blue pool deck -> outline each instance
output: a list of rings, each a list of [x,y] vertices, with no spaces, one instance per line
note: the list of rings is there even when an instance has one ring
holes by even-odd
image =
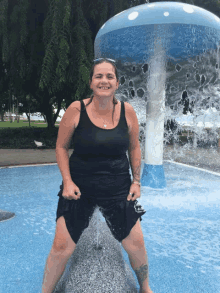
[[[145,187],[141,187],[141,197],[138,201],[146,211],[141,224],[149,261],[150,285],[154,293],[220,293],[220,174],[210,172],[189,166],[171,162],[164,161],[164,170],[168,188],[164,190],[153,190]],[[15,217],[9,220],[0,223],[0,248],[1,254],[0,277],[0,293],[41,293],[41,287],[45,263],[54,239],[56,222],[55,222],[58,199],[57,195],[62,178],[57,164],[6,168],[0,169],[0,210],[15,212]],[[125,261],[129,263],[127,253],[123,250]]]

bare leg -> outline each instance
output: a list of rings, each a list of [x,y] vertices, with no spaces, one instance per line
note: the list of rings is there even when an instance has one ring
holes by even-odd
[[[147,253],[145,248],[143,236],[141,228],[140,221],[138,220],[134,227],[132,229],[130,233],[122,242],[122,244],[124,248],[128,254],[130,262],[131,265],[137,277],[140,287],[140,293],[153,293],[149,286],[149,273],[148,260]]]
[[[145,248],[142,248],[135,252],[133,251],[132,253],[128,254],[130,262],[131,265],[137,277],[140,287],[140,293],[152,293],[152,292],[149,286],[149,274],[148,261],[147,254]]]
[[[67,231],[65,220],[62,215],[57,221],[55,239],[49,255],[47,259],[44,274],[42,288],[42,293],[52,293],[54,290],[57,284],[65,269],[67,261],[75,250],[76,245],[69,234],[68,229]]]
[[[44,273],[42,289],[42,293],[52,293],[54,290],[57,284],[65,269],[66,265],[67,262],[71,255],[70,253],[70,255],[63,253],[54,253],[51,249],[51,251],[47,259],[47,260]]]

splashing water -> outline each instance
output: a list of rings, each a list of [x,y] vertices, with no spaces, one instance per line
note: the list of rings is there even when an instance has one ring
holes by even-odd
[[[219,107],[220,103],[219,68],[219,53],[220,46],[215,50],[210,50],[195,58],[190,58],[182,62],[176,62],[169,56],[166,57],[166,82],[165,89],[166,93],[165,118],[165,126],[169,125],[169,122],[173,123],[172,127],[165,127],[164,131],[164,149],[170,150],[169,146],[171,143],[175,151],[178,147],[178,153],[183,157],[187,154],[187,150],[191,149],[206,148],[215,149],[218,145],[220,121],[220,116]],[[136,113],[139,123],[139,134],[141,149],[144,151],[145,139],[146,111],[149,94],[149,81],[150,73],[153,69],[148,63],[136,64],[128,62],[124,64],[119,63],[117,66],[119,73],[121,85],[116,96],[118,100],[129,102],[133,107]],[[174,159],[174,151],[170,151],[170,159]],[[202,154],[199,158],[197,155],[197,163],[202,159]],[[188,111],[186,111],[186,104],[188,104]],[[144,159],[144,152],[142,153],[142,159]]]

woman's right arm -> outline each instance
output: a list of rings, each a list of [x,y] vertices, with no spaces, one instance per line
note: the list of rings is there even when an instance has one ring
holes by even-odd
[[[75,101],[68,107],[60,123],[57,140],[56,145],[56,157],[58,165],[59,168],[63,179],[63,183],[66,185],[67,183],[72,182],[69,165],[69,153],[68,153],[70,142],[75,130],[75,126],[76,124],[75,122],[77,118],[77,115],[80,115],[79,106],[78,107],[79,101]]]

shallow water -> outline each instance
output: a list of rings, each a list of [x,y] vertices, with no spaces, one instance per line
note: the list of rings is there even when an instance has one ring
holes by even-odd
[[[150,285],[154,293],[170,293],[174,292],[183,293],[207,293],[220,292],[219,280],[220,276],[220,235],[219,231],[220,223],[220,197],[218,196],[220,187],[220,176],[209,173],[185,166],[164,162],[164,169],[168,187],[164,190],[152,190],[142,186],[142,195],[139,202],[147,212],[142,218],[141,224],[149,259],[150,277]],[[57,165],[26,167],[0,169],[1,184],[0,189],[0,209],[15,212],[16,216],[10,220],[0,223],[0,245],[1,255],[0,278],[0,292],[15,293],[40,293],[45,263],[53,242],[56,222],[55,221],[58,199],[57,195],[62,178]],[[125,261],[129,262],[126,252],[123,249]]]

